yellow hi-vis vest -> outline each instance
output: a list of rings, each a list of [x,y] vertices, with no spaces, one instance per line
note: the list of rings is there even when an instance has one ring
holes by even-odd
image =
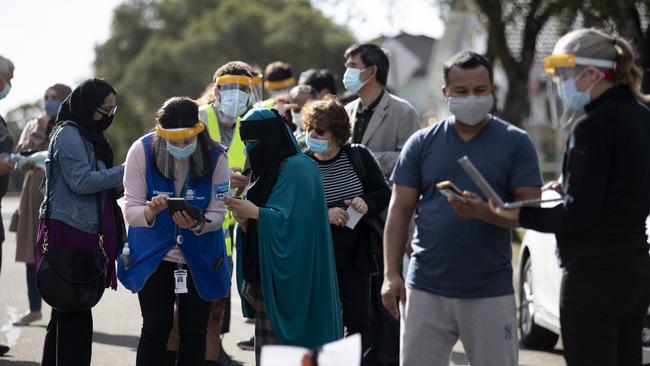
[[[237,116],[235,128],[232,140],[227,150],[227,155],[228,163],[230,168],[239,168],[243,171],[246,161],[245,146],[240,136],[240,118]],[[218,120],[216,113],[212,105],[206,105],[203,109],[206,113],[208,131],[211,139],[218,143],[221,143],[221,138]],[[235,226],[236,222],[231,211],[226,210],[222,227],[223,229],[226,245],[226,251],[228,256],[232,256],[232,245],[231,228]]]

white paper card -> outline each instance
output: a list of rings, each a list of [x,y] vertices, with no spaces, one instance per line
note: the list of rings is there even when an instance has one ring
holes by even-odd
[[[339,366],[343,365],[355,366],[360,365],[362,356],[361,351],[361,337],[358,333],[353,335],[327,344],[319,350],[318,363],[319,366]],[[261,366],[299,366],[307,364],[311,364],[313,358],[312,353],[309,349],[293,346],[270,345],[262,347],[260,361]]]
[[[357,211],[351,206],[349,206],[346,211],[348,213],[349,217],[348,222],[347,220],[346,226],[352,229],[354,229],[357,224],[364,214],[361,213]]]

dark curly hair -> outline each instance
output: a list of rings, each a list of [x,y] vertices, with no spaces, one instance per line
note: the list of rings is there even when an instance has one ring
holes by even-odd
[[[346,144],[351,135],[351,127],[349,117],[343,105],[332,95],[325,96],[325,98],[308,102],[302,109],[303,120],[306,127],[310,126],[319,128],[332,132],[332,141],[341,147]]]

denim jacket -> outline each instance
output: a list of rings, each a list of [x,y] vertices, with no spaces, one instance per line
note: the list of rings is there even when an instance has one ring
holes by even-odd
[[[124,166],[120,165],[107,169],[103,161],[95,159],[94,150],[90,142],[83,138],[76,127],[71,125],[65,125],[55,131],[50,143],[50,153],[45,163],[46,167],[46,179],[51,179],[50,186],[52,191],[50,195],[50,218],[61,221],[78,229],[93,234],[98,232],[98,214],[96,198],[96,192],[102,192],[100,202],[105,202],[106,190],[119,186],[123,178]],[[45,199],[40,208],[40,218],[45,218]]]

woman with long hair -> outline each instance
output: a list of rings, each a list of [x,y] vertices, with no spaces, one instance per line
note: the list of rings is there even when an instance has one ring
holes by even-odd
[[[551,56],[545,57],[545,67],[557,85],[558,96],[565,108],[585,114],[575,121],[565,151],[561,183],[555,182],[546,187],[564,192],[564,203],[553,208],[528,208],[498,211],[493,204],[492,210],[513,221],[513,225],[556,234],[559,257],[564,270],[560,298],[560,319],[565,358],[568,365],[610,365],[624,366],[641,364],[641,335],[643,320],[650,302],[650,256],[645,224],[650,208],[650,110],[646,105],[650,100],[640,89],[642,74],[635,64],[635,53],[627,41],[593,29],[580,29],[566,34],[558,40]]]
[[[124,179],[126,219],[129,224],[129,253],[118,262],[118,277],[125,287],[138,294],[143,321],[142,331],[137,353],[136,365],[163,365],[167,342],[173,322],[174,305],[178,296],[178,316],[180,344],[177,356],[180,365],[204,365],[207,325],[211,302],[225,296],[230,287],[230,274],[227,263],[222,225],[225,209],[220,193],[228,190],[229,170],[224,148],[211,141],[203,122],[198,120],[198,105],[187,97],[174,97],[167,100],[157,113],[155,130],[133,143],[127,155]],[[180,203],[180,209],[173,205]]]

